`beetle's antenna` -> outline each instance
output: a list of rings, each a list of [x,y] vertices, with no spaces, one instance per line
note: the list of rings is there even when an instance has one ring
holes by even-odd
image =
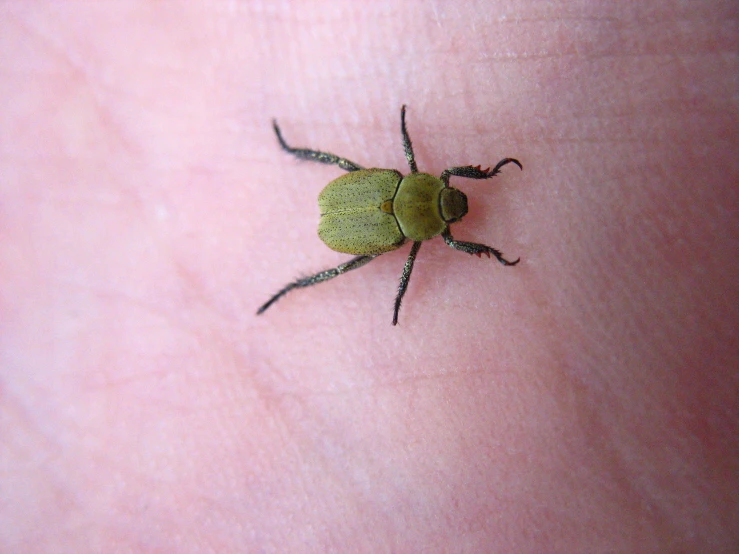
[[[402,105],[401,112],[401,126],[402,138],[405,155],[410,167],[412,173],[417,173],[418,171],[417,165],[415,159],[411,141],[407,131],[405,118],[406,110],[406,105]]]

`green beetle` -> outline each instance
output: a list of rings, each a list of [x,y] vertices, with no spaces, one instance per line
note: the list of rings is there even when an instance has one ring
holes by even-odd
[[[291,290],[315,285],[362,266],[383,253],[397,249],[408,240],[414,241],[402,274],[394,308],[393,325],[397,324],[400,306],[408,285],[416,256],[423,241],[441,235],[450,247],[470,254],[494,256],[502,265],[514,266],[521,260],[507,261],[497,249],[482,244],[458,241],[452,237],[449,225],[460,220],[468,211],[466,194],[449,186],[449,177],[454,176],[476,179],[488,179],[498,174],[503,166],[511,162],[522,169],[521,162],[512,158],[504,158],[492,169],[481,169],[481,165],[446,168],[438,178],[426,173],[419,173],[405,122],[406,105],[401,107],[401,130],[404,149],[411,173],[404,177],[399,171],[388,169],[365,169],[353,162],[326,152],[290,147],[283,138],[277,122],[273,120],[273,127],[282,149],[298,158],[336,165],[349,172],[328,184],[318,196],[321,217],[317,234],[334,251],[356,255],[356,257],[336,267],[290,283],[270,298],[256,313],[261,314],[275,302]]]

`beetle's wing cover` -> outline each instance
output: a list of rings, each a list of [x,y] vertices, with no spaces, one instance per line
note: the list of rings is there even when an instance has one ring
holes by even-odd
[[[339,252],[358,255],[365,254],[377,254],[396,249],[405,241],[394,214],[382,210],[381,206],[388,200],[392,200],[402,177],[398,171],[382,169],[369,169],[347,173],[328,184],[320,194],[318,199],[321,216],[318,231],[319,237],[332,249]]]

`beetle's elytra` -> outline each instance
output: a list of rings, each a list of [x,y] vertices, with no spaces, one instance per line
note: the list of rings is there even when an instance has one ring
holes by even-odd
[[[482,170],[480,165],[446,168],[438,178],[426,173],[419,173],[406,127],[404,105],[401,110],[401,130],[404,150],[412,173],[405,176],[394,169],[365,169],[353,162],[329,153],[307,149],[290,147],[283,138],[275,120],[273,126],[282,149],[298,158],[336,165],[349,172],[329,183],[318,196],[321,217],[318,229],[319,236],[327,246],[336,251],[356,255],[352,259],[338,266],[288,284],[268,300],[256,313],[261,314],[275,302],[291,290],[315,285],[362,266],[383,253],[397,249],[409,240],[414,242],[402,274],[394,308],[393,325],[397,324],[401,301],[406,291],[417,253],[423,241],[441,235],[450,247],[470,254],[494,256],[502,265],[515,266],[521,259],[510,262],[496,249],[482,244],[460,241],[453,239],[449,226],[464,217],[468,210],[466,194],[449,186],[450,176],[456,176],[474,179],[488,179],[498,174],[503,166],[511,162],[522,169],[521,162],[512,158],[504,158],[491,169]]]

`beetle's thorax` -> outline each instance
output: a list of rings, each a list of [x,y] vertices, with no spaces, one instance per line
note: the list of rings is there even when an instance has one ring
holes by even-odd
[[[443,189],[440,193],[439,199],[440,205],[440,210],[442,217],[447,224],[457,222],[468,213],[468,207],[467,198],[465,194],[457,189],[449,187]]]
[[[445,187],[444,183],[437,177],[426,173],[413,173],[402,178],[393,201],[394,214],[398,224],[404,236],[412,241],[423,241],[438,235],[444,231],[446,224],[442,218],[440,210],[440,193]]]

